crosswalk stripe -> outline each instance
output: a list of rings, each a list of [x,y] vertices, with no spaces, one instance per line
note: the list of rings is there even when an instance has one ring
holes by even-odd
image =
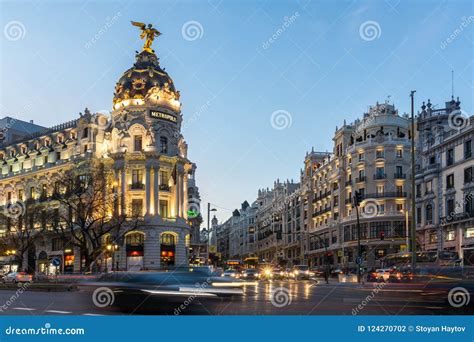
[[[87,316],[103,316],[105,315],[97,314],[90,313],[86,313],[82,315]]]

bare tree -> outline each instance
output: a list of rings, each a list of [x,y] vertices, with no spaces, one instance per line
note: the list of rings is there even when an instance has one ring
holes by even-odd
[[[57,178],[52,198],[56,205],[50,207],[50,215],[52,223],[52,228],[56,235],[62,239],[65,246],[75,247],[80,250],[81,266],[81,271],[94,270],[95,260],[100,260],[105,250],[106,236],[110,242],[117,243],[123,240],[124,234],[137,228],[139,222],[139,218],[120,213],[118,207],[119,199],[116,187],[114,186],[112,170],[106,165],[99,162],[86,162],[62,173]],[[82,260],[84,260],[84,268],[82,268]]]
[[[26,253],[34,249],[35,243],[40,236],[46,225],[46,213],[42,204],[34,200],[28,200],[24,202],[20,201],[6,204],[3,211],[0,214],[0,218],[1,224],[5,229],[2,239],[2,244],[4,247],[15,251],[16,260],[19,262],[19,267],[22,267]],[[30,274],[34,272],[34,266],[27,265],[27,270]]]

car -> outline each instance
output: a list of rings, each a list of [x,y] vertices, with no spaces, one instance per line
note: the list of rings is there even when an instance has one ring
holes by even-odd
[[[227,277],[238,278],[240,277],[240,273],[238,271],[231,269],[232,270],[227,270],[223,272],[221,276],[223,277]]]
[[[32,275],[25,272],[10,272],[3,277],[2,280],[3,283],[17,283],[32,282]]]
[[[258,279],[259,275],[258,271],[255,269],[247,269],[242,272],[242,278],[246,279],[247,280],[254,279]]]
[[[273,279],[275,275],[274,271],[274,267],[273,267],[269,265],[262,267],[259,271],[259,278],[261,279],[268,280]]]
[[[89,302],[96,303],[102,300],[100,308],[106,310],[111,307],[127,312],[140,312],[144,311],[150,313],[181,314],[190,313],[194,310],[206,310],[198,314],[208,314],[223,301],[230,300],[237,300],[243,296],[243,287],[246,283],[233,277],[221,276],[215,276],[214,272],[206,267],[178,267],[162,271],[115,272],[104,274],[93,281],[79,283],[78,288],[85,294],[90,294]]]
[[[315,276],[315,273],[310,271],[308,266],[306,265],[295,265],[292,270],[290,274],[291,277],[295,279],[308,279]]]
[[[379,281],[388,282],[388,281],[393,270],[391,269],[376,269],[375,274],[376,272],[376,277],[377,281]]]
[[[340,269],[332,269],[330,275],[331,273],[331,277],[336,277],[336,278],[340,276],[338,275],[341,275],[345,273]]]

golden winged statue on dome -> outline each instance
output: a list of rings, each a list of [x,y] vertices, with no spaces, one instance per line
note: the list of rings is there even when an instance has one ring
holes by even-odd
[[[144,23],[139,22],[131,21],[132,25],[139,27],[141,31],[140,37],[141,39],[145,39],[145,44],[144,42],[143,50],[150,52],[154,52],[151,48],[151,46],[156,36],[157,37],[161,35],[161,34],[158,30],[152,27],[152,24],[148,24],[148,28]]]

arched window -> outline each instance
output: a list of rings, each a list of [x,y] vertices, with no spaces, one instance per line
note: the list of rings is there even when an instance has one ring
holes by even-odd
[[[162,136],[161,138],[160,136],[160,152],[166,154],[168,153],[168,141],[167,137]]]
[[[425,212],[426,216],[426,223],[432,223],[433,219],[433,211],[431,203],[426,206]]]
[[[136,246],[138,245],[142,245],[144,242],[144,235],[140,233],[136,232],[134,233],[128,234],[126,237],[126,245]]]
[[[164,245],[172,246],[176,244],[175,237],[173,234],[169,233],[163,233],[161,237],[161,244]]]

